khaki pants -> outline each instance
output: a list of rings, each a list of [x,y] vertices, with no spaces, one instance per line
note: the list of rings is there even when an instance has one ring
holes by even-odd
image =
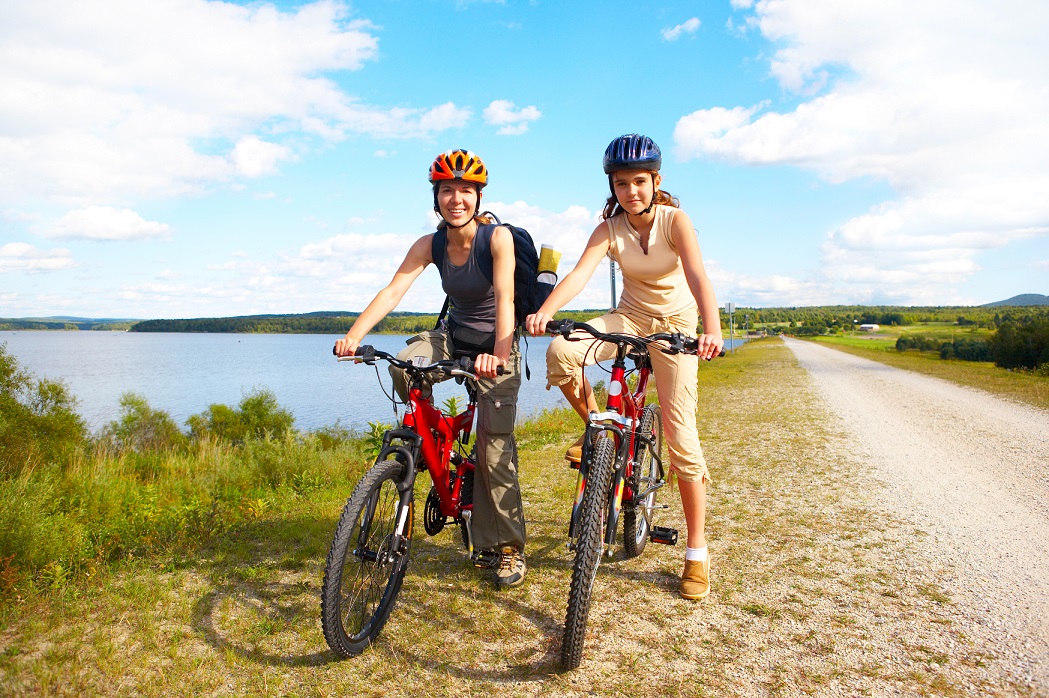
[[[670,459],[670,468],[683,482],[711,481],[698,435],[696,417],[698,406],[698,356],[686,354],[669,355],[655,349],[650,353]],[[552,341],[547,352],[548,387],[569,384],[578,389],[583,377],[583,366],[615,358],[616,345],[598,340],[571,341],[559,336]],[[659,332],[681,332],[695,337],[698,315],[694,310],[666,318],[655,318],[617,310],[586,322],[599,330],[608,333],[622,332],[643,336]],[[584,331],[577,336],[588,337]]]
[[[479,381],[476,426],[475,430],[476,466],[474,485],[472,527],[475,548],[496,548],[506,545],[516,546],[523,551],[526,537],[522,497],[518,479],[518,457],[513,430],[516,418],[517,400],[521,380],[519,348],[515,340],[512,350],[507,374]],[[408,339],[408,346],[397,355],[403,361],[422,356],[425,363],[452,358],[453,348],[449,335],[443,331],[427,331]],[[403,401],[407,395],[407,384],[404,372],[391,366],[390,370],[396,390]]]

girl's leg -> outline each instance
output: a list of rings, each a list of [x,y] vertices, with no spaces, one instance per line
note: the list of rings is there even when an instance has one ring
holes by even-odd
[[[687,529],[687,548],[701,548],[706,547],[707,543],[705,536],[705,519],[706,489],[705,480],[701,479],[693,482],[685,482],[678,478],[678,483]]]
[[[588,416],[591,411],[598,411],[598,406],[591,387],[585,375],[580,382],[571,382],[563,384],[559,386],[570,406],[572,407],[585,423],[588,419]]]

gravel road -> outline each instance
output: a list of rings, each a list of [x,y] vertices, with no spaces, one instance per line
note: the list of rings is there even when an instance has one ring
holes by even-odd
[[[982,636],[1004,660],[1012,674],[1040,695],[1049,695],[1049,423],[1049,413],[1001,399],[986,393],[888,366],[806,341],[785,338],[786,343],[813,379],[824,401],[850,436],[854,453],[883,484],[886,507],[928,534],[924,551],[933,563],[947,569],[952,599],[972,621],[975,634]]]

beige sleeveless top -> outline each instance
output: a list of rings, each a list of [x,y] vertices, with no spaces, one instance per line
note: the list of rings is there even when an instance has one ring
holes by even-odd
[[[621,268],[624,281],[619,308],[653,317],[670,317],[697,305],[686,280],[681,260],[672,239],[671,227],[676,208],[670,206],[658,205],[654,208],[655,218],[648,242],[648,255],[642,250],[639,235],[629,223],[626,215],[622,214],[606,220],[609,229],[610,255]]]

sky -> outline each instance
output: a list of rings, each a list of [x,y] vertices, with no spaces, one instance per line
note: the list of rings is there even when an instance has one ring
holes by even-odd
[[[603,2],[440,0],[225,2],[202,0],[43,0],[0,3],[0,317],[184,318],[361,309],[389,281],[411,243],[436,225],[427,170],[436,154],[452,148],[472,149],[489,167],[484,206],[562,251],[562,275],[576,262],[609,194],[600,161],[607,143],[623,133],[646,133],[662,147],[663,188],[679,198],[694,225],[719,304],[753,307],[829,305],[976,305],[1049,290],[1049,7],[1043,0],[732,0]],[[432,266],[404,297],[399,310],[436,313],[444,299]],[[610,302],[608,266],[603,266],[568,308],[606,308]]]

